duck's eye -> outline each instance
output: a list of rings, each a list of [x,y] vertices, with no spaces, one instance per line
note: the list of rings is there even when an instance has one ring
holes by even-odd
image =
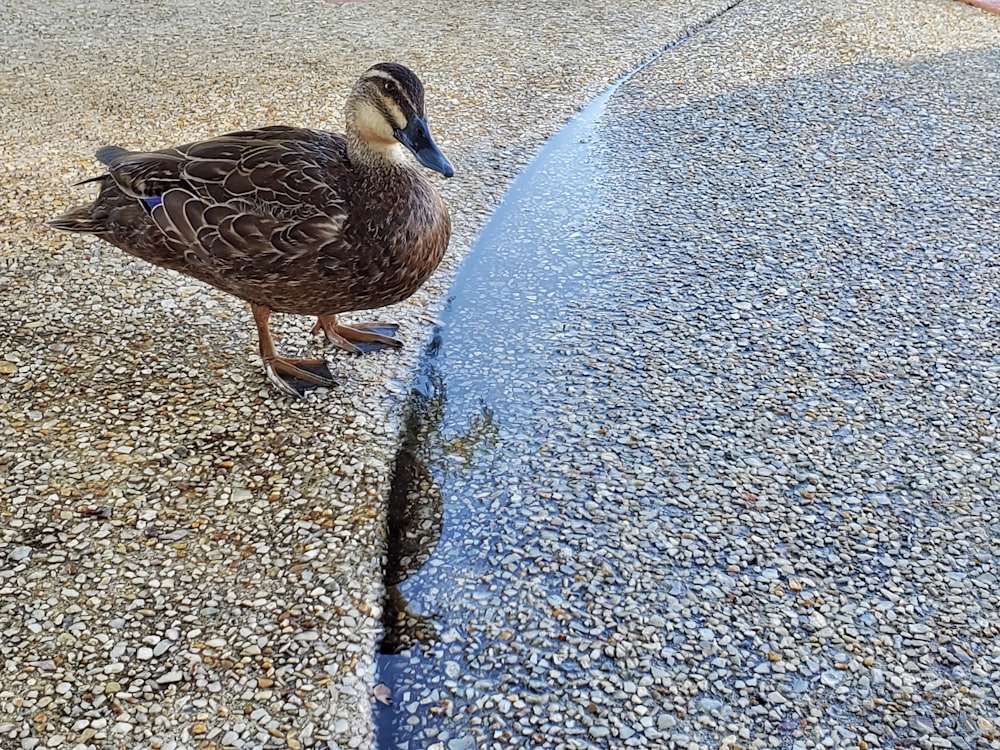
[[[396,92],[396,88],[395,83],[389,80],[381,79],[381,85],[384,93],[389,94],[393,94]]]

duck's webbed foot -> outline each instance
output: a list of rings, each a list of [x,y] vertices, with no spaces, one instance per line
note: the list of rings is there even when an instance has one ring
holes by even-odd
[[[250,303],[258,331],[260,353],[268,380],[284,393],[296,398],[302,398],[306,392],[318,387],[331,387],[337,384],[325,361],[321,359],[296,359],[279,356],[275,349],[269,328],[270,307],[256,303]]]
[[[331,387],[337,384],[324,360],[295,359],[276,356],[269,360],[264,360],[265,371],[269,381],[285,393],[296,398],[303,398],[305,393],[318,387]]]
[[[388,348],[402,348],[402,342],[394,337],[399,328],[396,324],[377,322],[359,323],[350,325],[340,324],[336,315],[320,315],[311,330],[314,334],[322,331],[329,342],[351,353],[360,354],[369,353]]]

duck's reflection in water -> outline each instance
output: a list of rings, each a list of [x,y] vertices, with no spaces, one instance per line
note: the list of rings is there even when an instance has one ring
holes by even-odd
[[[382,654],[397,654],[412,647],[416,640],[427,645],[436,641],[437,629],[430,616],[412,612],[398,585],[421,568],[430,557],[440,539],[443,525],[443,493],[425,465],[408,450],[403,449],[398,452],[388,508],[388,547],[385,574],[386,593],[383,610],[384,635],[381,647]]]

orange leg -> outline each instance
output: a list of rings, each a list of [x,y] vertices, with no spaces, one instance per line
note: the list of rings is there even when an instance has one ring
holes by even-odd
[[[260,355],[263,361],[267,377],[270,382],[285,393],[297,398],[303,397],[305,392],[319,386],[330,387],[336,384],[325,361],[317,359],[297,359],[282,357],[277,354],[269,327],[270,307],[256,303],[250,304],[258,332]]]
[[[387,348],[402,348],[402,342],[392,336],[398,329],[397,325],[386,323],[362,323],[350,325],[339,324],[336,314],[331,315],[320,315],[311,330],[314,334],[322,331],[329,342],[351,353],[359,354],[372,352]]]

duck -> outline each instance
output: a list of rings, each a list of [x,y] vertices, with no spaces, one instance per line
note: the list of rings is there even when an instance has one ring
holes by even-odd
[[[311,389],[336,385],[326,360],[290,358],[278,353],[268,324],[272,313],[316,316],[313,331],[347,352],[360,353],[400,347],[396,325],[376,322],[347,325],[337,320],[341,313],[377,309],[403,301],[416,292],[438,267],[450,242],[451,220],[447,206],[419,166],[452,178],[454,169],[432,137],[427,122],[424,85],[413,71],[399,63],[383,62],[366,69],[346,98],[344,134],[278,124],[228,133],[206,140],[154,151],[135,151],[108,145],[95,153],[107,172],[82,182],[99,184],[97,199],[47,221],[54,229],[92,234],[135,257],[204,282],[249,303],[258,334],[259,351],[267,379],[281,392],[298,399]]]

